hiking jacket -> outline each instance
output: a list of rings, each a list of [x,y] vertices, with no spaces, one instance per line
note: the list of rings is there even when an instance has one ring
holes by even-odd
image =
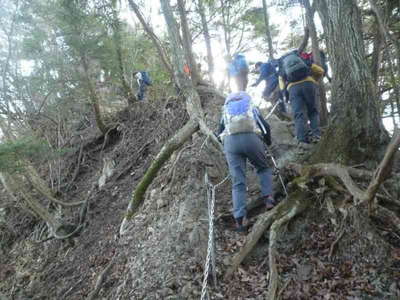
[[[318,84],[318,80],[324,75],[324,69],[318,65],[313,63],[312,62],[311,69],[311,75],[299,81],[289,83],[287,86],[282,76],[279,76],[279,86],[281,90],[285,90],[285,87],[289,92],[289,89],[293,86],[303,82],[309,81],[315,83],[313,84]]]
[[[266,80],[268,83],[268,78],[276,74],[276,70],[274,66],[270,63],[268,62],[266,63],[262,63],[260,67],[260,73],[259,77],[255,83],[254,82],[254,86],[258,86],[261,81]]]

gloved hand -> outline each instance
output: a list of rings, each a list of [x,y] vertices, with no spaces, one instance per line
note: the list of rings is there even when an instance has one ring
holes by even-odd
[[[263,134],[262,136],[265,144],[268,146],[270,146],[272,143],[271,138],[268,136]]]
[[[286,103],[289,103],[290,99],[289,100],[289,95],[287,91],[284,91],[283,94],[284,99]]]
[[[219,135],[217,135],[214,131],[213,133],[214,135],[221,144],[222,144],[222,141]]]

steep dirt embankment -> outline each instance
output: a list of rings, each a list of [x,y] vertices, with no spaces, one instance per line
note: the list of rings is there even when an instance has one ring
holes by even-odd
[[[184,124],[187,117],[178,101],[145,103],[117,115],[118,125],[106,140],[100,136],[84,144],[85,159],[68,198],[81,199],[99,178],[104,161],[114,161],[114,172],[101,189],[96,189],[91,198],[87,226],[81,235],[68,242],[53,240],[42,243],[35,243],[29,229],[25,228],[26,236],[17,240],[1,261],[0,280],[0,291],[17,299],[88,299],[99,286],[97,299],[199,299],[207,244],[208,223],[207,198],[204,175],[206,169],[213,184],[221,182],[227,174],[224,158],[201,134],[195,134],[164,166],[147,192],[144,204],[129,223],[128,229],[123,236],[118,236],[120,222],[136,183],[168,137]],[[281,277],[279,288],[282,299],[396,299],[399,259],[395,248],[400,246],[389,224],[381,224],[381,231],[377,231],[366,217],[364,208],[350,208],[349,196],[342,190],[335,190],[322,178],[311,179],[304,183],[304,191],[313,203],[308,210],[288,223],[278,238],[277,268]],[[222,279],[233,255],[241,249],[246,238],[234,232],[231,215],[230,184],[229,179],[216,190],[216,259],[218,286],[211,289],[212,299],[266,299],[269,276],[268,231],[231,279]],[[273,152],[281,167],[292,161],[302,161],[307,158],[308,152],[298,151],[292,137],[290,123],[279,121],[274,115],[270,120],[274,143]],[[203,96],[208,126],[215,129],[223,99]],[[250,203],[259,197],[257,179],[251,166],[248,176]],[[251,210],[253,224],[264,208],[260,207]],[[286,183],[295,176],[286,168],[283,173]],[[76,155],[69,158],[65,163],[76,164]],[[71,219],[77,218],[77,212],[68,212]],[[278,180],[274,189],[282,194]],[[32,223],[32,230],[36,230],[40,224]]]

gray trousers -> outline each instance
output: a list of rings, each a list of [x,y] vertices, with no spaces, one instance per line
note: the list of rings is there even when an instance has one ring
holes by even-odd
[[[246,164],[247,158],[256,169],[260,182],[262,196],[272,195],[272,172],[267,163],[265,152],[265,145],[255,133],[241,133],[239,134],[229,135],[224,138],[224,151],[228,164],[232,182],[232,189],[233,211],[234,218],[246,216],[246,198],[247,194],[246,183]]]

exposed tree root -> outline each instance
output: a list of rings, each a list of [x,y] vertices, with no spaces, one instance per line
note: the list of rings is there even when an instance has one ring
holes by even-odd
[[[120,229],[120,234],[123,234],[128,221],[132,217],[144,200],[145,193],[149,185],[152,183],[158,172],[164,164],[171,156],[175,150],[179,149],[192,135],[193,133],[197,131],[199,127],[197,122],[193,120],[189,120],[184,127],[179,130],[162,148],[144,175],[138,184],[129,203],[125,216],[121,224]]]
[[[368,205],[369,214],[372,215],[373,205],[373,201],[378,190],[380,185],[388,178],[391,172],[394,156],[398,150],[400,143],[400,130],[396,127],[391,141],[387,148],[385,155],[378,167],[375,171],[372,180],[369,185],[365,194],[365,201],[367,201]]]
[[[117,255],[114,255],[111,260],[107,265],[104,270],[100,273],[96,281],[95,287],[93,291],[89,294],[87,298],[88,300],[92,300],[97,298],[97,295],[100,290],[102,284],[109,271],[115,262]]]
[[[269,257],[270,279],[268,289],[269,298],[268,299],[272,300],[277,299],[279,276],[277,268],[276,261],[277,252],[276,248],[278,232],[283,225],[289,221],[295,216],[303,211],[308,205],[304,205],[305,201],[301,201],[297,200],[293,206],[289,209],[286,215],[279,219],[274,222],[271,226],[269,238]]]
[[[345,224],[347,219],[348,213],[346,209],[344,215],[344,216],[340,226],[338,230],[336,231],[338,232],[337,237],[333,243],[331,244],[329,253],[328,257],[331,258],[336,247],[336,246],[339,242],[343,236],[345,232],[346,226]]]
[[[309,204],[309,198],[307,198],[304,191],[292,192],[288,199],[283,201],[274,209],[259,216],[257,221],[254,225],[250,234],[248,235],[245,243],[241,250],[233,257],[231,266],[227,271],[225,275],[225,279],[229,279],[238,267],[255,246],[265,231],[274,223],[295,211],[295,215],[299,213],[305,209]]]
[[[225,279],[228,279],[254,247],[265,230],[270,226],[269,263],[270,268],[269,299],[276,299],[278,290],[278,274],[276,266],[276,251],[277,235],[280,228],[291,219],[305,209],[309,204],[302,190],[307,190],[306,184],[310,178],[318,176],[331,176],[338,177],[345,186],[347,190],[354,198],[354,204],[357,205],[375,198],[378,189],[381,183],[389,176],[390,170],[390,163],[400,143],[400,138],[397,129],[391,143],[388,147],[384,158],[375,172],[367,190],[365,191],[359,188],[350,176],[361,177],[371,176],[371,172],[356,169],[335,164],[317,164],[309,166],[304,166],[292,164],[288,167],[294,169],[301,176],[296,178],[292,182],[293,186],[297,186],[299,188],[291,193],[288,199],[280,204],[273,210],[259,217],[251,232],[248,236],[245,244],[239,252],[233,257],[231,266],[225,275]],[[346,214],[338,232],[338,237],[332,245],[328,256],[332,256],[335,247],[344,234],[344,223],[346,219]],[[400,219],[394,214],[387,210],[382,209],[381,212],[385,212],[385,215],[390,217],[397,228],[400,228]],[[336,182],[332,177],[329,183],[337,186]],[[340,187],[336,189],[343,191]]]
[[[372,202],[374,199],[381,184],[389,177],[394,156],[398,149],[400,144],[400,136],[399,129],[396,128],[391,142],[387,148],[385,155],[378,167],[373,174],[372,173],[360,170],[350,167],[343,166],[338,164],[316,164],[309,166],[303,166],[296,164],[290,164],[290,167],[303,176],[313,177],[314,176],[334,176],[339,178],[353,197],[356,205],[366,202],[368,203],[369,211],[370,215],[372,212]],[[355,177],[363,178],[370,174],[371,174],[372,179],[366,191],[359,188],[352,178],[351,175]]]

